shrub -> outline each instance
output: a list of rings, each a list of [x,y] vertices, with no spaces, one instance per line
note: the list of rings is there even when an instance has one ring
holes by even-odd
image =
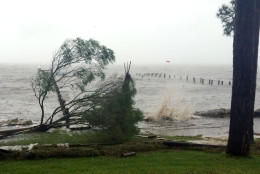
[[[100,130],[98,135],[106,141],[110,142],[119,143],[123,142],[127,140],[139,132],[137,125],[138,121],[140,121],[143,117],[142,112],[138,109],[134,107],[134,101],[133,99],[136,93],[136,90],[134,81],[129,73],[130,65],[127,70],[124,78],[114,78],[112,82],[109,82],[110,85],[109,92],[106,92],[101,98],[99,105],[93,109],[85,113],[85,117],[89,124],[99,129]],[[107,86],[108,85],[102,85]]]

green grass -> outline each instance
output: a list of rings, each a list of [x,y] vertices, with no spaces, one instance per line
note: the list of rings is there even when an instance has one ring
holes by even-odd
[[[58,144],[62,143],[77,144],[92,144],[99,143],[114,144],[114,143],[109,136],[96,130],[92,131],[93,130],[83,131],[67,132],[64,130],[56,130],[50,133],[48,132],[35,132],[17,135],[13,138],[9,139],[10,140],[0,142],[0,146],[26,145],[33,144],[37,143],[41,145],[46,144]],[[141,138],[134,137],[129,141],[139,141],[140,139]]]
[[[51,158],[42,160],[7,161],[0,161],[0,174],[19,174],[23,173],[30,174],[51,174],[55,173],[62,174],[83,174],[87,173],[104,174],[108,173],[121,174],[139,174],[137,173],[162,174],[176,173],[197,174],[205,173],[212,174],[216,174],[231,173],[238,174],[242,173],[259,174],[260,170],[260,155],[254,155],[249,158],[234,158],[228,157],[223,153],[219,154],[194,151],[176,150],[168,151],[164,151],[144,153],[137,153],[137,156],[128,158],[110,157],[79,158],[73,158],[55,159]]]
[[[59,146],[54,144],[52,145],[38,145],[33,148],[29,154],[25,148],[21,151],[3,152],[0,151],[0,159],[10,160],[11,159],[17,159],[21,160],[28,159],[36,159],[55,158],[68,157],[72,158],[77,157],[82,157],[105,156],[119,156],[123,153],[134,151],[135,152],[141,152],[154,151],[158,150],[167,149],[167,147],[160,141],[145,139],[133,139],[132,141],[126,142],[122,144],[107,145],[93,144],[81,146],[71,146],[73,147]]]
[[[132,173],[147,173],[151,174],[162,173],[176,173],[197,174],[204,173],[213,174],[232,173],[236,174],[243,173],[260,173],[260,139],[256,139],[252,147],[250,158],[238,158],[230,157],[225,155],[225,149],[196,148],[192,150],[188,148],[174,148],[170,149],[163,145],[161,141],[146,139],[138,137],[134,137],[131,141],[122,144],[112,145],[90,145],[86,147],[75,147],[73,148],[59,147],[55,145],[49,146],[36,146],[32,152],[32,160],[0,160],[0,174],[13,174],[24,173],[29,174],[33,173],[46,174],[51,173],[66,174],[75,173],[79,174],[84,173]],[[91,133],[83,134],[76,133],[68,134],[63,131],[55,131],[52,133],[33,133],[24,135],[19,139],[8,142],[9,145],[37,143],[42,144],[68,143],[71,144],[87,144],[98,140],[95,134]],[[166,137],[168,139],[179,141],[203,140],[202,136],[182,136]],[[28,158],[26,151],[12,153],[10,157],[5,159],[23,159]],[[138,156],[126,158],[120,158],[121,153],[135,151]]]
[[[51,133],[45,132],[37,132],[24,134],[20,135],[17,139],[13,139],[9,141],[4,142],[0,142],[0,146],[7,145],[27,145],[35,143],[42,144],[54,144],[61,143],[78,144],[99,143],[108,142],[109,144],[109,138],[104,136],[99,135],[92,131],[82,132],[84,133],[78,132],[72,132],[66,133],[66,131],[62,130],[55,130],[55,131]],[[201,140],[205,140],[208,138],[203,138],[202,135],[198,135],[194,136],[161,136],[164,138],[170,140],[183,142]],[[227,140],[212,138],[211,139],[218,141],[227,141]]]
[[[99,143],[108,142],[109,144],[109,138],[108,138],[104,136],[100,137],[100,135],[90,131],[82,133],[80,132],[72,132],[66,133],[66,131],[62,130],[55,130],[55,131],[51,133],[45,132],[37,132],[20,135],[19,138],[4,142],[0,142],[0,146],[7,145],[27,145],[35,143],[42,144],[54,144],[61,143],[78,144]],[[163,136],[163,138],[170,140],[178,141],[183,142],[198,140],[202,140],[204,139],[201,134],[196,136]],[[137,138],[133,138],[131,141],[135,140]]]
[[[36,132],[18,135],[17,139],[13,139],[9,141],[4,142],[0,142],[0,146],[9,145],[27,145],[36,143],[41,144],[56,144],[61,143],[78,144],[97,143],[99,142],[99,140],[94,133],[90,131],[82,133],[80,132],[67,132],[63,130],[56,130],[51,133],[47,132]]]

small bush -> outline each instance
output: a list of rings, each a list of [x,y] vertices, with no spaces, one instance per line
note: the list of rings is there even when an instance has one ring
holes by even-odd
[[[100,129],[99,134],[100,138],[107,142],[114,143],[120,143],[126,141],[134,135],[136,135],[139,131],[137,125],[138,121],[142,120],[143,116],[142,112],[138,109],[134,107],[134,102],[133,98],[136,94],[136,90],[134,81],[131,77],[128,70],[126,74],[124,79],[122,78],[114,79],[110,84],[113,88],[103,96],[100,102],[100,105],[94,109],[85,113],[85,117],[89,124]],[[112,86],[111,84],[116,84]]]

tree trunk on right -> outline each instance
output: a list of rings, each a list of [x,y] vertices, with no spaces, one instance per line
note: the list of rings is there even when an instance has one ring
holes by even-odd
[[[256,3],[259,3],[259,0],[236,0],[235,15],[234,37],[233,48],[233,85],[232,89],[231,112],[229,135],[228,143],[226,152],[231,155],[242,156],[246,156],[249,154],[250,146],[253,140],[253,117],[255,97],[256,81],[257,67],[258,51],[259,29],[259,13],[256,12]]]

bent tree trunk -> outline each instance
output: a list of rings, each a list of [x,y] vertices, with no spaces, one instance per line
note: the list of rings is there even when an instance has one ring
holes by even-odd
[[[63,116],[66,117],[68,116],[67,111],[66,113],[65,100],[62,99],[62,95],[61,94],[58,86],[55,80],[54,79],[54,84],[55,88],[58,98],[59,103],[62,111],[63,112]]]
[[[231,155],[238,155],[247,156],[253,139],[253,116],[255,97],[256,79],[258,52],[259,15],[256,11],[256,2],[260,0],[236,0],[235,19],[234,33],[233,52],[233,85],[232,89],[231,112],[229,135],[228,143],[226,152]]]
[[[66,105],[65,100],[63,100],[60,90],[59,86],[58,86],[54,76],[51,78],[53,78],[53,82],[54,84],[55,90],[57,94],[58,99],[62,113],[63,113],[63,117],[66,119],[70,118],[69,117],[69,113],[67,108],[66,110]],[[50,124],[52,124],[52,120],[51,118]],[[52,69],[51,73],[52,71],[52,74],[54,74]]]

